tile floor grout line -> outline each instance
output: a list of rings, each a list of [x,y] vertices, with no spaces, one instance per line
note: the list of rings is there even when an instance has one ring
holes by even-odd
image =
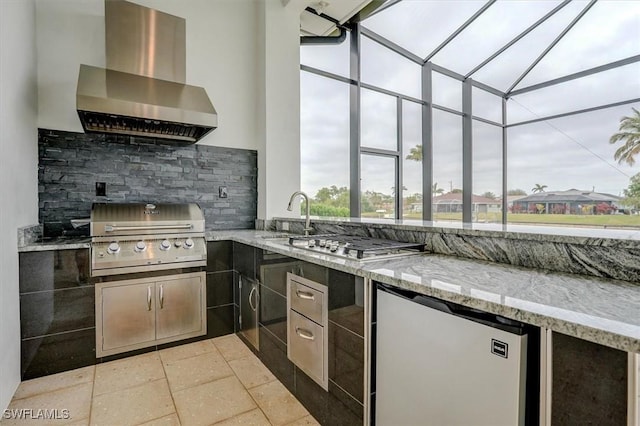
[[[11,402],[30,398],[43,395],[49,393],[57,392],[57,391],[74,387],[80,385],[85,384],[91,382],[89,381],[85,382],[81,382],[65,386],[51,390],[36,393],[26,396],[19,398],[15,398],[15,393],[18,389],[17,387],[11,400]],[[25,381],[21,381],[18,386],[29,381],[34,380],[38,380],[46,378],[49,378],[55,374],[59,374],[66,373],[74,370],[68,370],[68,371],[57,373],[51,375],[43,376]],[[78,367],[81,368],[93,367],[95,366],[89,366],[85,367]],[[95,375],[95,368],[94,373]]]
[[[278,379],[272,374],[274,376],[274,380],[249,388],[241,381],[239,377],[230,365],[229,367],[235,376],[244,388],[247,393],[253,401],[257,408],[263,415],[267,420],[269,424],[273,426],[273,422],[269,418],[258,402],[254,397],[249,390],[265,384],[273,382]],[[255,357],[262,363],[252,351],[251,356]],[[241,341],[243,345],[245,343]],[[227,362],[228,365],[228,361]]]
[[[162,360],[162,357],[158,354],[163,371],[163,373],[167,382],[167,385],[174,409],[174,411],[178,420],[179,425],[182,425],[182,420],[179,413],[177,409],[177,405],[175,401],[174,396],[171,385],[170,385],[168,376],[167,375],[164,363]]]
[[[138,388],[153,383],[158,382],[162,380],[166,380],[168,386],[168,381],[165,376],[164,378],[154,379],[155,380],[150,380],[130,386],[124,388],[112,390],[111,391],[102,393],[98,395],[95,395],[95,397],[101,397],[105,395],[109,395],[118,392],[126,391],[132,389]]]
[[[91,419],[93,406],[95,383],[97,366],[95,365],[94,364],[92,382],[91,396],[89,408],[88,425],[91,425]]]

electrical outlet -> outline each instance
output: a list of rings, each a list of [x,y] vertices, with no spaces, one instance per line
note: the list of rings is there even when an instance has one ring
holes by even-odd
[[[284,231],[289,231],[289,223],[287,222],[282,222],[281,227],[283,232]]]
[[[228,190],[226,186],[219,186],[219,198],[227,198],[228,196]]]
[[[104,182],[96,182],[95,186],[96,188],[96,196],[106,196],[106,183]]]

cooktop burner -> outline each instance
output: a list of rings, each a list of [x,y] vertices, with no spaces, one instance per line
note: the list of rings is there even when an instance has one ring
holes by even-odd
[[[355,260],[378,260],[386,258],[415,254],[424,252],[424,244],[418,243],[409,243],[392,240],[372,238],[368,237],[334,234],[324,234],[326,235],[296,236],[289,237],[289,244],[295,247],[303,248],[309,250],[319,253],[332,255]]]

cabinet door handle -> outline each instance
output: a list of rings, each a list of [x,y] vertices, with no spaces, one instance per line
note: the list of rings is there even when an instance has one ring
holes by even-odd
[[[151,311],[152,293],[152,287],[150,286],[148,286],[147,301],[148,307],[148,311]]]
[[[164,301],[163,285],[160,285],[160,307],[162,310]]]
[[[312,332],[309,331],[296,326],[295,330],[297,335],[302,338],[305,339],[313,341],[315,338]]]
[[[309,300],[314,300],[315,298],[314,294],[310,292],[301,291],[297,289],[296,290],[296,294],[298,298]]]
[[[253,305],[252,301],[252,297],[253,293],[257,290],[257,287],[256,286],[252,286],[252,288],[248,296],[248,302],[251,308],[254,312],[257,310],[257,307]]]

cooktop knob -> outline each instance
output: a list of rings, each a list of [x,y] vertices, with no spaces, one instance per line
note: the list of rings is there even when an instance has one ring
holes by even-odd
[[[118,253],[120,251],[120,247],[118,243],[117,242],[114,242],[110,243],[107,249],[107,253],[112,254]]]
[[[176,248],[178,248],[182,247],[183,243],[181,241],[177,240],[176,240],[174,244]]]
[[[194,247],[194,242],[191,238],[187,238],[184,243],[184,247],[187,249],[190,249]]]
[[[137,252],[141,252],[145,250],[146,248],[146,244],[145,242],[141,240],[136,243],[134,249]]]
[[[171,248],[171,244],[169,240],[165,239],[160,244],[160,249],[165,251],[170,249]]]

